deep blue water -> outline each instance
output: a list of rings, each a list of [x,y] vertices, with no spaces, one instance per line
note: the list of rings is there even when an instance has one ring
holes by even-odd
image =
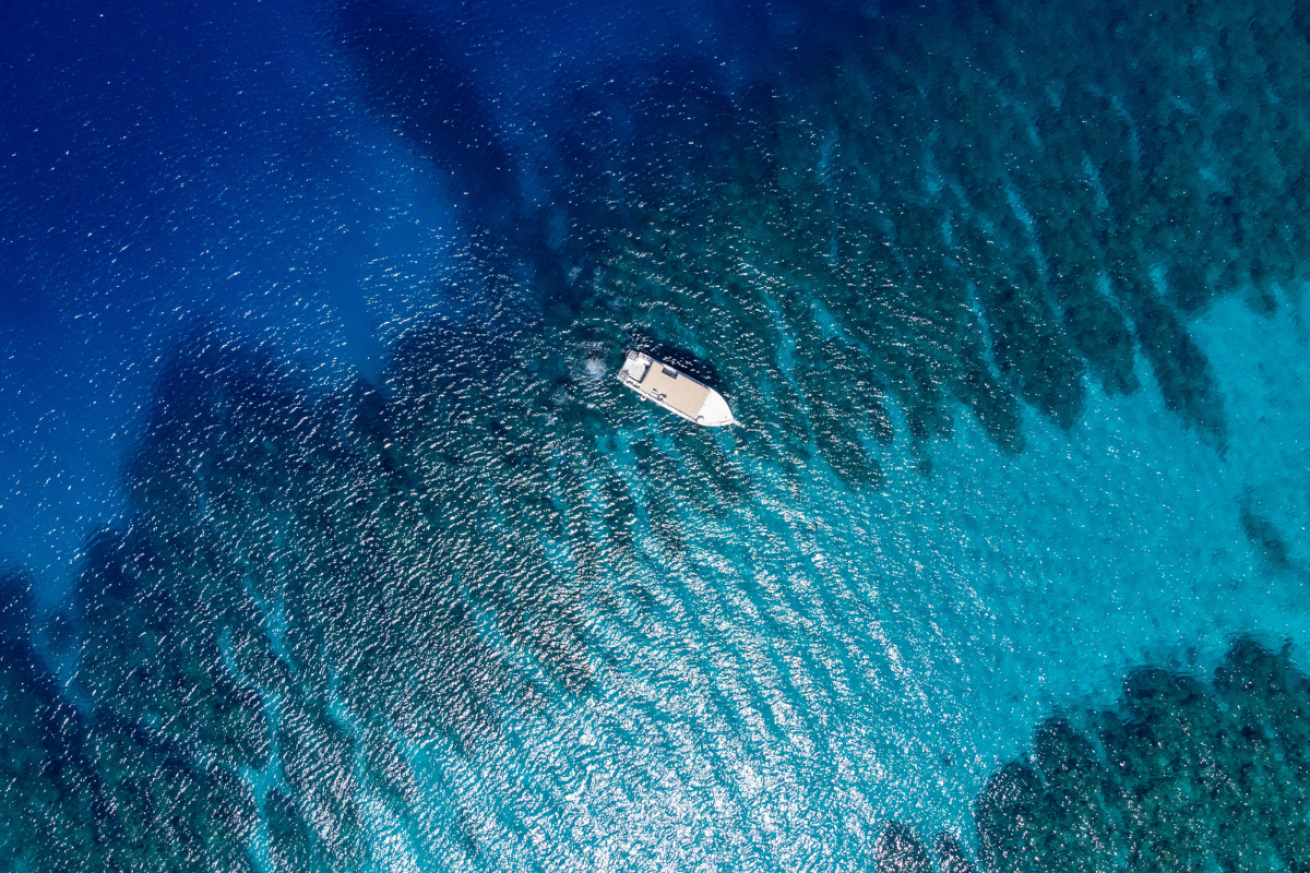
[[[940,870],[1310,870],[1310,326],[1304,286],[1310,227],[1310,3],[772,3],[555,4],[266,0],[189,9],[68,3],[0,8],[0,845],[11,870]],[[612,378],[627,347],[668,355],[722,390],[745,428],[703,431],[639,402]]]

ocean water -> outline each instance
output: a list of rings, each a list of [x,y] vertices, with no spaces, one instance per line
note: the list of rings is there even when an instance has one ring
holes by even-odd
[[[267,0],[185,9],[69,3],[5,8],[0,29],[0,351],[0,844],[10,870],[733,871],[1310,870],[1310,315],[1303,254],[1310,239],[1310,7],[1304,3],[695,3],[650,5]],[[744,427],[700,430],[639,401],[613,379],[626,348],[652,350],[721,389]]]

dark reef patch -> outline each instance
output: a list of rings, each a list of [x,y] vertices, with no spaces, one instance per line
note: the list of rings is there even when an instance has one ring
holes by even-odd
[[[233,774],[213,760],[196,759],[186,749],[139,725],[124,721],[103,708],[86,716],[62,695],[54,677],[31,644],[31,605],[27,585],[21,577],[7,576],[0,583],[0,696],[5,712],[0,724],[0,766],[5,785],[0,812],[0,849],[13,869],[64,871],[173,870],[252,871],[247,852],[256,817],[251,795]]]
[[[581,274],[568,288],[570,320],[591,321],[599,333],[645,332],[673,344],[707,349],[751,418],[756,382],[794,418],[769,437],[796,452],[813,442],[836,470],[875,465],[839,456],[854,444],[827,412],[827,392],[806,365],[830,373],[824,350],[836,343],[857,402],[856,427],[884,439],[886,399],[899,403],[917,453],[953,432],[954,403],[962,403],[1001,448],[1021,450],[1019,402],[1027,403],[1066,429],[1078,420],[1090,382],[1115,395],[1139,390],[1134,361],[1139,352],[1172,412],[1221,454],[1228,445],[1227,420],[1213,371],[1186,324],[1219,296],[1234,293],[1269,311],[1275,286],[1295,295],[1310,227],[1305,208],[1310,129],[1293,108],[1310,83],[1305,4],[1288,3],[1068,5],[956,3],[917,9],[891,3],[873,17],[850,11],[840,29],[815,29],[801,51],[755,69],[751,82],[732,88],[695,63],[607,72],[605,84],[561,91],[547,164],[554,251]]]
[[[1239,504],[1241,526],[1249,542],[1271,568],[1281,571],[1292,571],[1297,569],[1291,558],[1290,546],[1276,526],[1253,508],[1251,499],[1248,495]]]
[[[932,873],[932,864],[926,850],[909,829],[899,823],[891,822],[885,826],[874,847],[874,856],[877,873]]]
[[[1310,680],[1292,664],[1287,649],[1275,654],[1249,638],[1238,638],[1215,671],[1212,686],[1162,668],[1141,668],[1128,675],[1117,708],[1091,717],[1091,733],[1077,729],[1065,718],[1054,718],[1038,727],[1032,755],[1008,764],[992,776],[974,806],[980,866],[989,873],[1028,871],[1189,870],[1310,870]],[[893,822],[878,843],[878,870],[927,869],[925,853],[909,829]],[[936,839],[938,871],[957,873],[973,868],[954,838],[944,834]]]
[[[273,360],[208,324],[190,333],[164,371],[147,428],[130,466],[128,523],[92,538],[61,639],[79,653],[71,690],[90,712],[89,721],[66,701],[31,644],[22,580],[8,579],[3,628],[8,708],[26,694],[25,717],[12,720],[8,763],[32,771],[30,799],[11,792],[8,801],[60,816],[47,842],[13,848],[37,857],[49,844],[78,838],[104,847],[107,869],[180,869],[178,858],[202,857],[207,869],[245,869],[256,820],[265,821],[270,856],[279,869],[359,868],[372,858],[358,803],[366,784],[404,817],[417,792],[407,761],[412,749],[443,736],[466,750],[496,730],[501,714],[539,709],[547,685],[578,694],[592,684],[577,588],[547,558],[539,532],[562,534],[540,456],[507,404],[525,402],[496,343],[470,330],[432,326],[402,341],[383,383],[317,395]],[[256,798],[242,774],[262,771],[273,788]]]

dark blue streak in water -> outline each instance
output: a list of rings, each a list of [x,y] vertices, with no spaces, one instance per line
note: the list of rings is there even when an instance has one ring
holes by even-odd
[[[442,45],[438,34],[403,6],[384,1],[349,3],[338,13],[339,45],[355,66],[375,114],[415,147],[419,154],[453,176],[451,195],[464,206],[478,224],[502,225],[517,203],[516,162],[501,140],[495,118],[474,85]]]
[[[1310,570],[1305,272],[1310,7],[1302,3],[932,4],[479,5],[234,3],[194,11],[69,5],[4,12],[0,266],[5,284],[0,555],[35,567],[0,574],[0,851],[19,870],[847,870],[1205,869],[1305,862],[1305,596]],[[750,429],[696,430],[639,403],[610,378],[626,344],[660,349],[713,376]]]

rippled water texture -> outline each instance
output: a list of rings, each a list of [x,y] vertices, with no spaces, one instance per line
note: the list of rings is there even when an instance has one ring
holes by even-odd
[[[503,103],[474,59],[514,40],[467,49],[456,9],[364,1],[297,11],[342,77],[351,125],[375,124],[425,179],[417,189],[451,216],[431,288],[369,365],[323,367],[253,333],[238,309],[181,304],[122,478],[124,511],[89,537],[70,593],[46,607],[17,566],[0,578],[0,848],[13,870],[908,871],[1310,870],[1310,619],[1310,463],[1305,255],[1310,235],[1310,2],[940,3],[925,6],[685,8],[708,36],[615,48],[644,13],[595,12],[609,44],[573,43],[536,78],[503,58]],[[630,346],[674,359],[722,391],[745,428],[701,430],[639,401],[612,378]],[[549,45],[552,15],[532,13]],[[373,257],[361,241],[342,263]]]

